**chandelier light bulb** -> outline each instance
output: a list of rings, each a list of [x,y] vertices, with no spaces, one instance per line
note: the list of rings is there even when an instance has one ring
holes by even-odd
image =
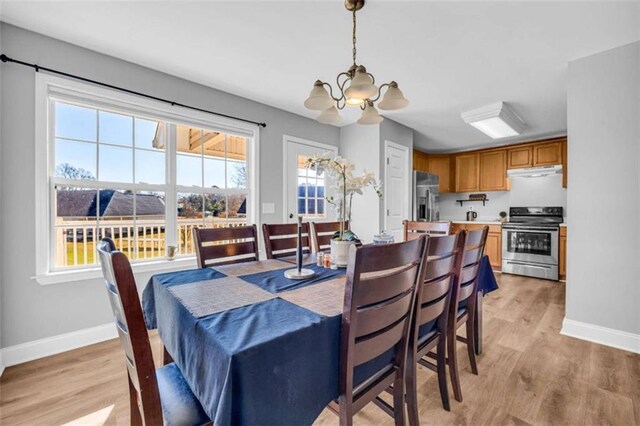
[[[347,106],[361,106],[364,104],[365,100],[363,99],[355,98],[351,98],[347,97],[345,102]]]
[[[404,96],[402,92],[398,87],[397,83],[391,82],[388,89],[385,94],[382,100],[377,106],[382,110],[396,110],[404,108],[408,106],[409,102]]]
[[[317,121],[323,124],[336,124],[340,122],[341,118],[337,108],[335,106],[331,106],[331,107],[325,110],[317,117]]]
[[[364,125],[369,125],[378,124],[382,122],[384,118],[380,116],[377,110],[373,105],[373,103],[369,101],[363,111],[361,118],[356,123]]]
[[[334,105],[334,100],[332,99],[320,80],[317,80],[314,84],[314,86],[310,93],[309,97],[305,100],[304,105],[307,109],[323,111],[330,108]]]

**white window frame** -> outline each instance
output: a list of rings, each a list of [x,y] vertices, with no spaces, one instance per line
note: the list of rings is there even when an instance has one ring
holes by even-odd
[[[55,191],[51,190],[60,180],[54,177],[55,160],[52,150],[55,138],[52,122],[53,110],[51,106],[55,100],[85,104],[95,108],[120,111],[128,114],[196,127],[210,129],[247,138],[248,188],[236,192],[248,193],[247,223],[259,225],[259,126],[253,124],[188,109],[72,80],[36,72],[35,79],[35,102],[36,146],[35,171],[36,242],[35,251],[36,269],[34,278],[41,284],[51,284],[97,278],[102,275],[99,265],[59,269],[54,268],[54,222],[52,209]],[[109,184],[109,189],[133,188],[137,191],[165,191],[166,213],[177,212],[177,193],[197,191],[207,193],[207,189],[181,186],[176,185],[176,144],[168,144],[165,153],[167,176],[164,184],[145,184],[141,183]],[[195,254],[172,261],[163,259],[132,261],[133,272],[157,272],[196,267]],[[166,214],[165,236],[167,245],[176,245],[175,227],[178,213],[174,215]],[[72,182],[66,178],[63,182],[87,188],[103,186],[103,182],[80,180]],[[234,189],[226,189],[227,194],[234,194]]]

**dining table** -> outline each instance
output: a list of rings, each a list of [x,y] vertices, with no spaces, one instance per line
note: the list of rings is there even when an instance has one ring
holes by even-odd
[[[311,425],[329,402],[338,399],[340,339],[341,321],[346,281],[345,269],[331,269],[316,265],[314,254],[304,257],[305,268],[314,270],[315,276],[301,280],[285,279],[284,271],[295,268],[295,258],[269,259],[152,275],[143,291],[142,303],[147,329],[157,329],[163,343],[203,408],[215,425],[260,424]],[[487,256],[482,259],[478,285],[483,294],[498,289]],[[354,381],[364,380],[374,371],[379,360],[375,359],[355,369]]]

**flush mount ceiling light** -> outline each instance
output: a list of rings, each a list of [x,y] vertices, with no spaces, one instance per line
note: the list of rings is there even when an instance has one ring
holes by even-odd
[[[328,83],[317,79],[309,96],[304,103],[305,107],[312,110],[322,111],[317,120],[325,124],[335,124],[341,121],[339,111],[347,107],[359,107],[363,111],[361,117],[358,121],[359,124],[377,124],[384,120],[374,105],[381,97],[383,88],[387,89],[378,107],[383,110],[396,110],[406,107],[409,103],[395,81],[383,84],[378,88],[375,84],[375,77],[362,65],[356,65],[356,12],[364,6],[365,0],[345,0],[345,8],[352,13],[353,21],[352,41],[353,45],[353,64],[346,72],[342,72],[336,77],[337,95],[334,95],[334,88]]]
[[[494,104],[488,105],[471,111],[463,112],[460,117],[467,123],[494,139],[516,136],[522,133],[525,128],[525,124],[516,113],[511,110],[505,102],[499,102]]]

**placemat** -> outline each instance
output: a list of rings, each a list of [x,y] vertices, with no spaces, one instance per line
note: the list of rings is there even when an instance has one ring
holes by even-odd
[[[311,269],[315,271],[315,275],[309,278],[297,280],[289,279],[284,276],[284,271],[288,269],[295,269],[294,265],[285,263],[286,268],[260,273],[240,276],[241,279],[272,293],[277,293],[285,291],[289,291],[323,282],[340,276],[344,276],[346,269],[331,269],[320,267],[314,264],[305,265],[305,269]]]
[[[346,279],[343,275],[343,277],[336,278],[314,285],[290,291],[279,293],[279,297],[304,308],[325,316],[334,316],[343,313],[344,295]]]
[[[269,272],[275,270],[290,267],[290,263],[275,259],[268,259],[266,260],[245,262],[241,263],[218,266],[212,266],[213,269],[222,273],[228,276],[236,276],[247,275],[265,272]]]
[[[228,277],[219,279],[205,281],[177,286],[169,287],[168,289],[194,317],[198,318],[210,315],[215,313],[232,309],[272,299],[276,296],[235,277]]]

